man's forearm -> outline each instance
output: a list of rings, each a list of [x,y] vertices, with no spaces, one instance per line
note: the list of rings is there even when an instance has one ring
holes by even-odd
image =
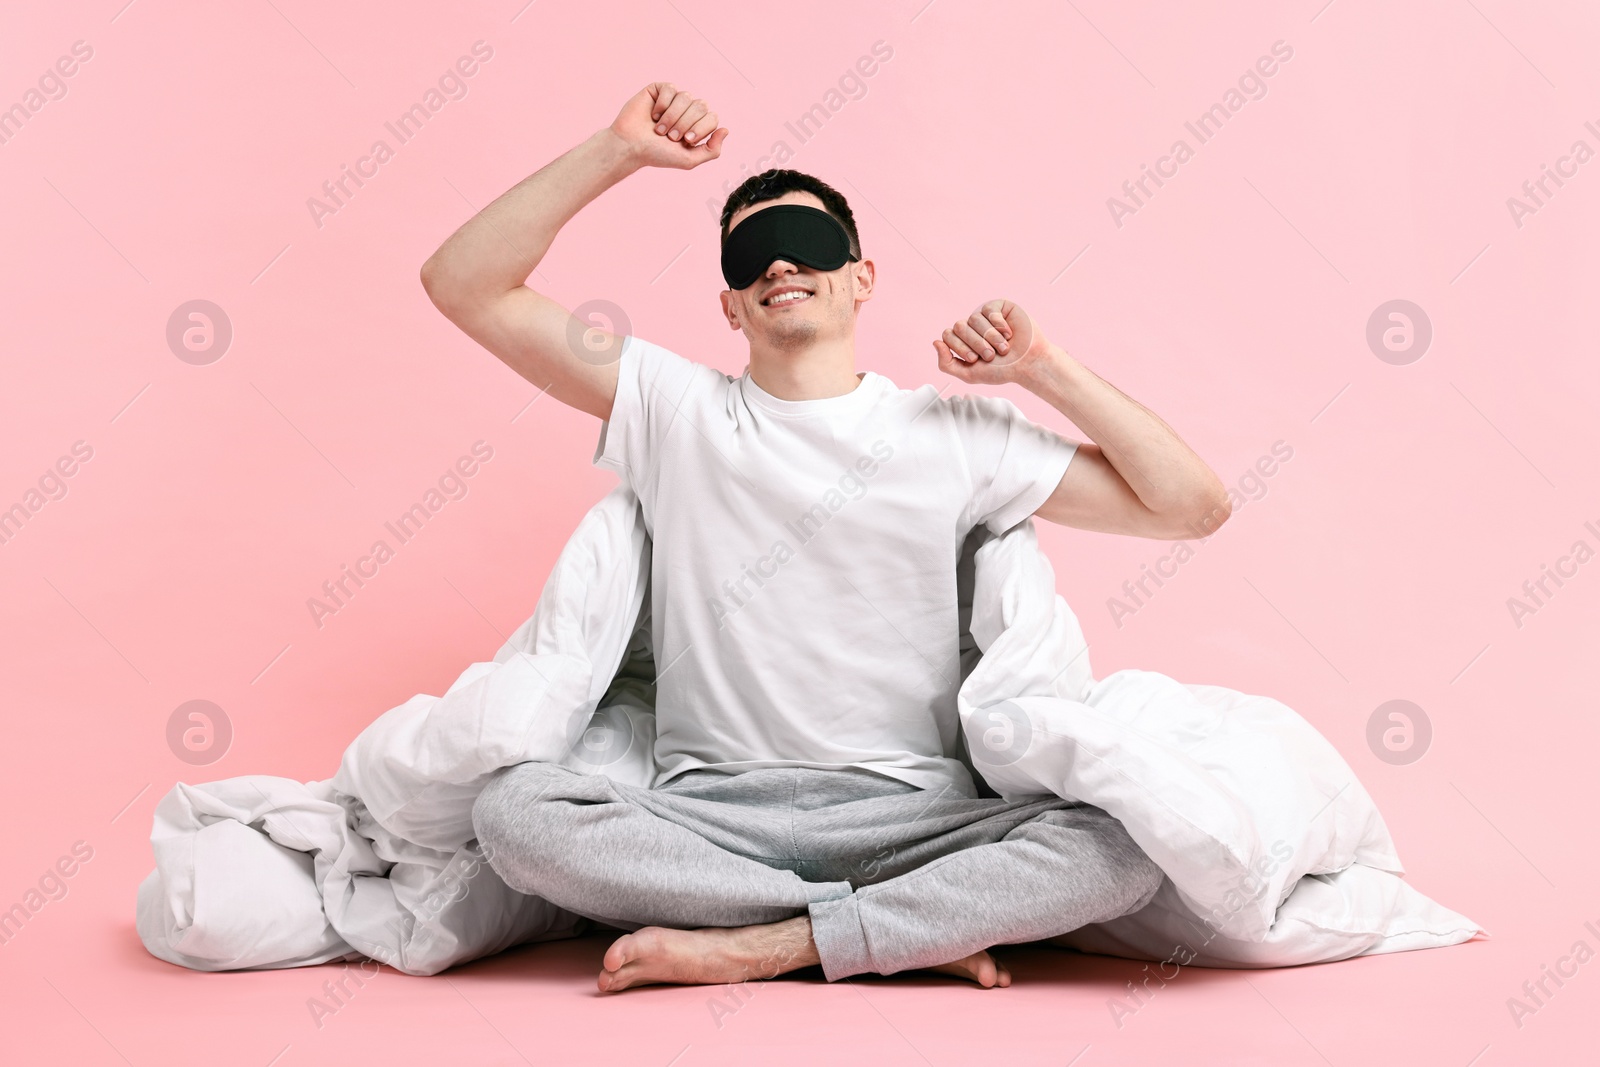
[[[1083,430],[1101,449],[1106,458],[1150,511],[1165,515],[1191,516],[1208,512],[1227,496],[1225,487],[1206,463],[1158,416],[1099,377],[1055,344],[1049,345],[1048,358],[1038,361],[1019,383],[1041,397]]]
[[[430,297],[440,304],[496,296],[523,284],[547,252],[559,230],[586,204],[643,165],[632,148],[609,128],[602,129],[506,192],[461,226],[425,263],[421,275]]]

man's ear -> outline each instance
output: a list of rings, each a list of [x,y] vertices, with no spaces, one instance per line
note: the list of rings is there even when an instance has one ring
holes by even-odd
[[[732,330],[738,331],[741,327],[738,321],[733,291],[724,289],[718,296],[725,316]]]
[[[863,259],[853,264],[853,276],[855,280],[856,291],[855,298],[857,304],[864,302],[872,298],[875,281],[875,264],[869,259]]]

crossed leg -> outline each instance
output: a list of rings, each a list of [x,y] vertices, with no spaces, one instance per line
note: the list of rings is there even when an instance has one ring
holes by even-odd
[[[967,978],[984,987],[1009,985],[1010,976],[986,951],[991,945],[1040,939],[1133,911],[1153,896],[1162,876],[1116,821],[1098,809],[1053,798],[1014,802],[935,795],[870,774],[783,769],[683,777],[660,790],[644,790],[546,764],[528,763],[500,772],[474,808],[474,826],[495,870],[511,887],[629,932],[609,948],[598,984],[605,992],[653,982],[720,983],[774,975],[820,963],[829,981],[859,973],[931,969]]]

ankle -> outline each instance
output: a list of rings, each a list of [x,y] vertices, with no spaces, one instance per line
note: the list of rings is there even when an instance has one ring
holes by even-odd
[[[754,935],[750,940],[751,960],[750,965],[754,977],[769,978],[820,962],[808,915],[763,926],[744,928]]]

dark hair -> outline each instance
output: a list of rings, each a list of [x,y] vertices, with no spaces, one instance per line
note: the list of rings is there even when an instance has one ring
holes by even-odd
[[[774,168],[748,178],[730,194],[722,210],[720,218],[722,243],[726,242],[730,229],[730,220],[735,213],[746,206],[776,199],[788,192],[805,191],[817,196],[822,202],[825,209],[841,223],[849,237],[852,252],[859,259],[861,255],[860,241],[852,211],[844,197],[836,190],[816,177],[796,170]]]

